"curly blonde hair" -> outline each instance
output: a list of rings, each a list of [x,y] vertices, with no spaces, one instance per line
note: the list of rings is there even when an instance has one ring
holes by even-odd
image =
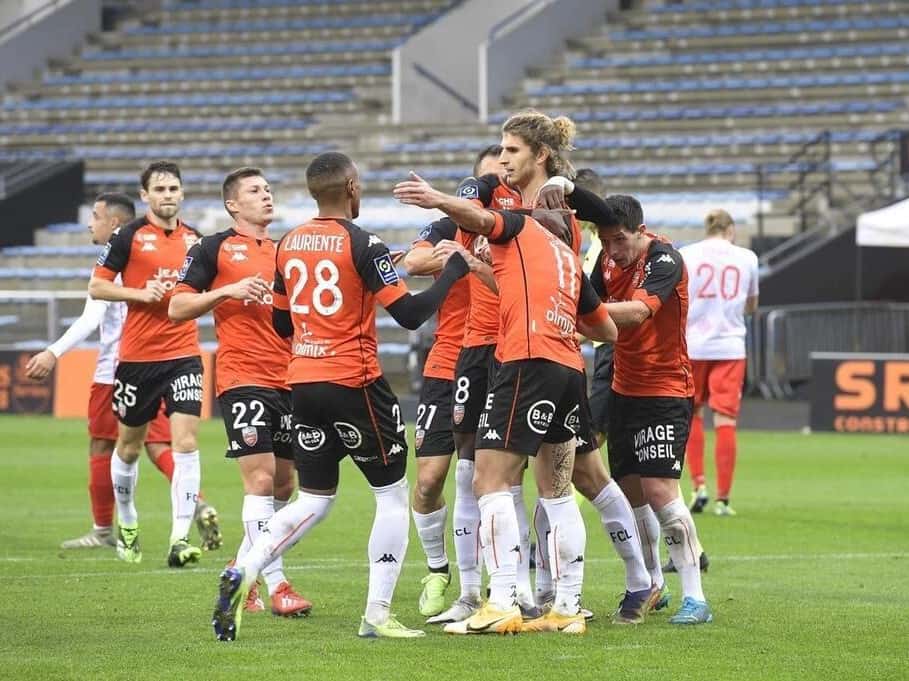
[[[536,156],[542,149],[548,152],[546,171],[548,176],[560,175],[573,179],[575,175],[575,170],[565,154],[574,149],[572,143],[576,133],[576,126],[570,118],[563,116],[552,118],[538,111],[530,109],[513,115],[506,120],[502,127],[502,134],[511,134],[521,138]]]

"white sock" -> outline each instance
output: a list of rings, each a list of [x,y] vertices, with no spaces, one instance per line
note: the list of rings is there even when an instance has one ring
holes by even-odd
[[[448,564],[445,542],[445,530],[447,519],[447,505],[426,515],[413,510],[412,514],[419,538],[425,554],[429,568],[434,569],[447,568]]]
[[[584,570],[584,553],[586,546],[586,529],[574,496],[574,494],[554,499],[541,499],[540,501],[549,519],[551,529],[548,543],[550,560],[555,579],[555,599],[553,610],[564,615],[576,615],[580,609]]]
[[[115,449],[111,458],[111,477],[117,509],[118,521],[120,525],[133,526],[137,524],[138,516],[135,504],[135,492],[139,471],[138,460],[128,464],[122,460]]]
[[[173,452],[174,469],[171,484],[172,518],[171,543],[188,537],[194,515],[200,487],[201,475],[199,452],[197,450],[192,452]]]
[[[530,581],[530,524],[523,494],[523,488],[520,484],[510,488],[516,515],[519,534],[519,551],[516,577],[517,581],[518,602],[525,605],[534,605],[533,590]]]
[[[290,503],[290,500],[280,500],[274,497],[273,503],[275,512],[279,511],[285,507]]]
[[[489,604],[498,609],[509,609],[517,603],[517,567],[519,547],[519,530],[512,496],[510,492],[497,492],[480,497],[479,506],[481,517],[480,534],[484,559],[490,579],[490,589]]]
[[[409,513],[408,484],[405,477],[395,483],[382,487],[373,487],[376,503],[375,515],[368,546],[369,566],[369,583],[365,617],[372,624],[384,624],[389,618],[391,602],[405,556],[408,543],[409,527]]]
[[[237,559],[237,566],[245,570],[245,580],[248,585],[254,582],[263,568],[292,547],[310,530],[326,517],[336,497],[335,495],[315,495],[300,491],[297,499],[273,515],[245,556]]]
[[[664,579],[660,559],[659,541],[660,535],[660,524],[650,505],[646,504],[641,506],[633,508],[638,534],[642,549],[645,565],[650,574],[652,585],[663,587]]]
[[[635,592],[651,588],[651,577],[645,564],[641,544],[638,538],[635,517],[630,504],[616,481],[610,481],[591,503],[599,511],[601,522],[615,549],[625,564],[626,591]]]
[[[473,491],[474,461],[458,460],[456,466],[456,487],[453,514],[453,523],[454,545],[458,567],[461,592],[460,597],[476,602],[480,600],[481,584],[481,571],[479,557],[480,552],[479,537],[480,513],[478,503]]]
[[[242,520],[244,528],[244,542],[240,549],[245,545],[251,547],[257,540],[271,518],[274,514],[274,499],[270,496],[245,495],[242,510]],[[269,564],[262,569],[262,574],[266,582],[269,594],[273,594],[275,590],[286,578],[283,572],[283,559],[279,556]]]
[[[541,605],[547,600],[554,596],[554,588],[550,568],[548,546],[548,542],[550,531],[549,518],[539,498],[534,508],[533,522],[536,539],[535,562],[536,566],[535,573],[535,599],[537,605]]]
[[[680,577],[683,598],[690,597],[700,601],[704,601],[699,564],[700,547],[695,526],[689,510],[680,496],[656,512],[670,555]]]

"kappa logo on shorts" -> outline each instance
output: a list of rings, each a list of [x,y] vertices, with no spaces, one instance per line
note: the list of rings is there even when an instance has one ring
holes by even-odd
[[[396,443],[392,445],[389,451],[389,456],[393,456],[401,453],[405,450],[398,444]]]
[[[465,406],[459,404],[454,406],[452,416],[454,424],[458,425],[462,423],[465,415]]]
[[[674,471],[681,471],[681,466],[680,462],[677,460],[673,463],[672,470]]]
[[[256,445],[258,441],[258,429],[254,426],[246,426],[241,431],[241,435],[244,442],[247,446],[252,447]]]
[[[315,451],[322,447],[325,442],[326,438],[325,432],[321,429],[303,424],[297,424],[297,441],[300,447],[306,451]]]
[[[493,441],[501,441],[501,437],[495,429],[489,429],[485,434],[482,439]]]
[[[386,253],[374,259],[374,264],[381,279],[386,285],[392,285],[398,282],[399,278],[393,264],[389,253]]]
[[[334,422],[333,425],[344,446],[348,449],[356,449],[360,447],[362,443],[362,436],[360,432],[356,427],[349,423],[343,422]]]
[[[555,405],[552,401],[546,400],[539,400],[528,409],[526,418],[529,428],[534,432],[542,435],[546,434],[552,422],[555,412]]]
[[[422,446],[425,436],[426,431],[424,429],[420,429],[415,432],[415,447],[418,448]]]

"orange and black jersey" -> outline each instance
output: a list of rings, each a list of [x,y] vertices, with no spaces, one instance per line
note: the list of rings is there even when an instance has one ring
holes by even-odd
[[[168,316],[169,301],[189,249],[201,238],[199,232],[181,222],[169,232],[151,223],[146,216],[127,224],[114,234],[102,253],[92,275],[113,282],[120,273],[124,287],[143,289],[149,280],[158,279],[168,290],[160,302],[149,304],[127,302],[127,314],[120,343],[119,360],[126,362],[155,362],[200,355],[197,326],[195,321],[172,323]]]
[[[427,356],[423,373],[423,377],[453,380],[456,363],[463,344],[465,324],[471,299],[469,278],[457,282],[451,288],[438,312],[434,343]],[[413,247],[433,247],[443,240],[457,240],[457,225],[448,217],[433,223],[421,231]]]
[[[272,303],[270,295],[264,303],[227,299],[213,309],[218,346],[216,357],[216,391],[218,395],[234,387],[251,386],[285,389],[288,365],[290,358],[290,342],[277,334],[272,325]],[[216,289],[251,276],[259,275],[273,287],[276,248],[273,241],[239,233],[232,228],[204,238],[189,251],[175,291],[200,292]]]
[[[289,311],[293,332],[288,384],[330,382],[350,387],[363,387],[382,375],[378,359],[375,319],[375,302],[388,307],[408,293],[406,285],[399,278],[387,247],[380,238],[341,218],[317,217],[291,231],[281,239],[277,248],[274,299],[275,308]]]
[[[627,269],[620,268],[604,252],[598,257],[591,279],[600,297],[608,303],[641,300],[650,308],[651,315],[638,326],[620,327],[615,345],[613,390],[627,396],[654,397],[691,397],[694,389],[692,374],[687,350],[686,333],[688,302],[688,277],[682,256],[667,240],[652,234],[647,234],[653,239],[647,252]]]
[[[579,258],[566,244],[528,215],[503,211],[495,213],[495,225],[488,237],[493,263],[493,269],[499,289],[502,334],[495,357],[502,362],[533,358],[546,359],[579,371],[585,370],[576,335],[577,316],[595,312],[601,305],[595,291],[582,271]]]

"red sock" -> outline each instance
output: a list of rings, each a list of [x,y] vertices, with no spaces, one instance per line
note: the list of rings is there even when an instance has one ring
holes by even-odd
[[[716,449],[717,481],[717,498],[728,500],[730,494],[736,459],[736,425],[725,425],[716,428]]]
[[[173,479],[174,465],[172,451],[169,447],[161,453],[158,458],[154,460],[154,464],[162,474],[166,477],[169,482]]]
[[[692,419],[686,450],[686,461],[694,486],[697,487],[705,483],[704,470],[704,452],[705,442],[703,424],[703,418],[699,416],[695,415]]]
[[[91,508],[94,524],[98,527],[112,527],[114,500],[113,487],[111,477],[111,455],[95,455],[89,457],[89,489]]]

